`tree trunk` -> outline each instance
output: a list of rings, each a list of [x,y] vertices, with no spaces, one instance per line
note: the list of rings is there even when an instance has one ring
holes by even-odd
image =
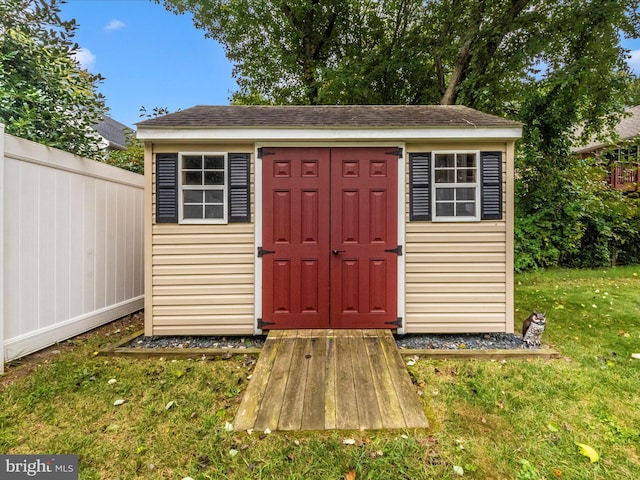
[[[470,38],[461,46],[457,60],[445,91],[441,99],[441,105],[454,105],[457,98],[457,88],[463,79],[464,72],[468,65],[470,60],[471,54],[472,38]]]

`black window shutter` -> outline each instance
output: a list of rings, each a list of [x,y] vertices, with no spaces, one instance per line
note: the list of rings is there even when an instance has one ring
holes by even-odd
[[[176,153],[169,153],[167,154],[156,154],[156,223],[178,223],[178,218],[178,154]]]
[[[250,222],[250,158],[250,154],[246,153],[230,153],[228,157],[229,163],[229,183],[228,187],[229,203],[229,207],[228,222]]]
[[[431,208],[431,153],[409,153],[410,187],[410,221],[428,221],[432,219]]]
[[[481,216],[482,220],[498,220],[502,219],[502,152],[481,152]]]

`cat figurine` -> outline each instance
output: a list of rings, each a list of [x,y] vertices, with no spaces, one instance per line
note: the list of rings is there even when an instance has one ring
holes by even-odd
[[[535,311],[524,321],[522,331],[523,348],[539,348],[541,344],[541,337],[544,331],[546,323],[546,313],[539,313]]]

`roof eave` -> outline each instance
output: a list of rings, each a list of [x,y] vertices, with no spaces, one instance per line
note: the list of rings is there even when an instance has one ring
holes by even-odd
[[[279,128],[176,127],[138,127],[137,138],[143,141],[291,141],[332,141],[391,140],[424,140],[431,139],[458,140],[485,139],[516,140],[522,137],[522,125],[515,124],[510,126],[458,127],[413,127],[391,128],[351,128],[339,127],[323,128],[313,127],[295,128],[291,127]]]

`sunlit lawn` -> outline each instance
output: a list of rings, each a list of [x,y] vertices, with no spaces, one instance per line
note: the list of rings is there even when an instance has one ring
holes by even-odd
[[[148,478],[241,479],[251,478],[396,479],[640,479],[640,360],[631,359],[631,354],[640,351],[640,267],[587,271],[557,270],[516,276],[516,317],[520,322],[534,309],[547,311],[547,329],[542,340],[563,354],[561,360],[506,361],[419,361],[409,369],[422,395],[432,427],[430,431],[283,433],[233,433],[224,428],[233,419],[255,359],[240,355],[228,360],[141,360],[95,356],[96,349],[130,332],[114,333],[109,327],[57,355],[34,371],[0,390],[0,453],[77,453],[80,461],[80,479]],[[591,445],[599,455],[597,463],[580,454],[576,443]],[[344,439],[355,439],[355,445],[343,445]]]

